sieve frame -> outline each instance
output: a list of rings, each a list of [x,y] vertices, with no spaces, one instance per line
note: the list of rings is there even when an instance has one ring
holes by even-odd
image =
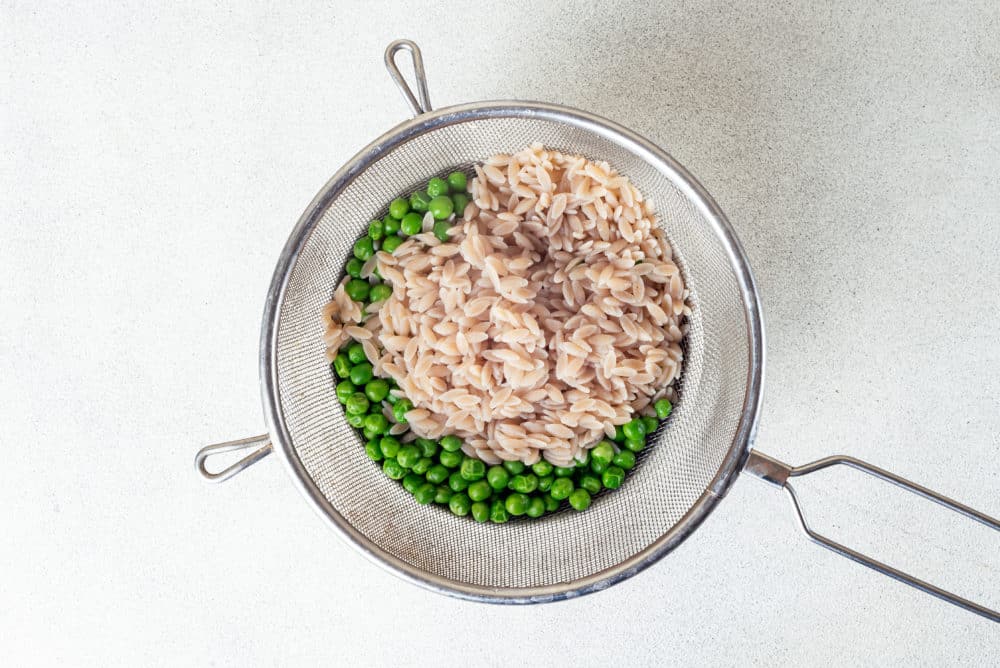
[[[266,298],[260,339],[259,364],[263,410],[272,446],[298,489],[329,526],[361,555],[399,578],[436,593],[477,602],[508,604],[544,603],[578,597],[606,589],[652,566],[687,539],[718,505],[745,466],[757,428],[762,400],[765,360],[765,338],[760,296],[748,259],[724,212],[692,174],[656,144],[615,122],[572,107],[534,101],[498,100],[460,104],[432,111],[424,107],[413,107],[418,115],[394,127],[359,151],[332,176],[302,213],[279,257]],[[294,450],[280,401],[277,373],[277,342],[280,313],[290,278],[303,247],[334,197],[389,151],[429,131],[454,124],[494,118],[530,118],[568,124],[596,134],[625,148],[656,168],[676,186],[700,212],[726,252],[740,291],[748,335],[748,369],[742,414],[728,452],[710,484],[688,511],[665,533],[642,550],[614,566],[580,579],[551,585],[513,588],[477,586],[435,575],[404,562],[373,543],[342,516],[318,488]]]

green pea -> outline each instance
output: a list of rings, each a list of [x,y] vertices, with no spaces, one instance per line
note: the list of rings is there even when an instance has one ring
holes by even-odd
[[[429,204],[429,210],[435,220],[444,220],[450,217],[454,211],[454,204],[451,198],[446,195],[442,195],[433,198]]]
[[[526,515],[532,518],[537,518],[542,516],[545,512],[546,507],[543,499],[539,497],[532,497],[526,510]]]
[[[354,278],[349,281],[345,287],[345,291],[350,298],[355,301],[363,301],[368,298],[370,290],[370,285],[368,281],[358,278]]]
[[[432,199],[428,193],[424,191],[417,191],[410,195],[409,201],[411,209],[415,212],[422,213],[427,211],[430,200]]]
[[[490,505],[485,502],[472,503],[470,510],[474,521],[481,523],[487,522],[490,518]]]
[[[530,501],[526,495],[521,493],[512,493],[506,499],[504,505],[508,513],[512,516],[520,516],[526,513]]]
[[[509,515],[506,509],[504,501],[495,498],[490,508],[490,520],[495,523],[506,523],[509,519]]]
[[[372,365],[367,362],[363,362],[355,365],[350,372],[350,378],[353,383],[358,386],[364,386],[373,379]]]
[[[467,493],[472,501],[484,501],[490,497],[492,493],[490,485],[486,481],[480,480],[471,483],[467,489]]]
[[[390,202],[388,210],[390,215],[394,218],[400,219],[409,211],[410,207],[408,200],[401,198],[395,198]]]
[[[591,451],[591,459],[592,463],[596,461],[604,462],[606,464],[611,462],[615,454],[615,450],[613,444],[605,440],[601,440]]]
[[[636,465],[636,456],[631,450],[622,450],[616,454],[612,461],[613,465],[626,470],[630,470]]]
[[[554,469],[553,465],[544,459],[541,459],[530,467],[537,476],[543,477],[552,474]]]
[[[447,485],[439,485],[436,489],[434,500],[435,503],[440,504],[448,504],[453,493]]]
[[[348,423],[353,427],[357,429],[363,429],[364,425],[364,418],[366,417],[364,413],[358,413],[356,414],[348,414],[346,418]]]
[[[556,466],[554,469],[554,475],[558,478],[566,478],[574,475],[575,469],[571,467],[564,467]]]
[[[481,460],[469,457],[466,457],[462,462],[460,468],[460,473],[465,480],[474,481],[482,479],[485,475],[486,468],[484,463]]]
[[[360,278],[360,274],[364,264],[359,258],[352,257],[347,263],[345,270],[347,274],[353,278]]]
[[[522,474],[513,477],[508,485],[513,491],[525,494],[529,494],[537,489],[538,479],[534,474]]]
[[[578,486],[593,495],[598,493],[602,487],[602,483],[600,479],[592,475],[588,474],[583,476],[579,479]]]
[[[545,504],[545,508],[546,512],[553,512],[559,508],[561,502],[553,497],[549,494],[546,494],[543,498]]]
[[[460,450],[462,445],[462,442],[460,438],[454,435],[446,435],[439,441],[441,448],[446,451],[453,452]]]
[[[421,486],[426,482],[421,476],[411,472],[406,474],[403,479],[402,485],[405,490],[412,494]]]
[[[501,466],[496,465],[490,467],[487,472],[486,477],[489,486],[496,490],[501,490],[506,487],[510,479],[509,475],[505,468]]]
[[[427,187],[427,193],[430,197],[435,198],[442,195],[446,195],[449,191],[449,183],[442,178],[436,177],[429,180]]]
[[[433,233],[437,239],[442,242],[446,242],[450,239],[449,232],[451,225],[447,220],[436,220],[433,226]]]
[[[552,497],[560,501],[568,498],[574,489],[573,481],[569,478],[557,478],[551,485],[549,492]]]
[[[438,489],[432,484],[426,483],[419,487],[414,493],[414,498],[419,504],[426,505],[432,502],[435,498]]]
[[[400,219],[403,217],[396,218],[388,215],[383,221],[383,230],[386,239],[390,238],[398,233],[400,229]],[[392,251],[385,248],[385,243],[383,243],[383,249],[391,253]]]
[[[378,443],[378,441],[373,439],[368,441],[365,446],[366,455],[373,461],[379,461],[383,459],[383,454]]]
[[[334,372],[342,379],[349,377],[350,365],[349,357],[344,353],[342,352],[337,354],[333,362]]]
[[[639,440],[643,439],[646,434],[646,426],[641,418],[634,418],[622,426],[626,439]]]
[[[576,461],[576,468],[588,468],[590,461],[590,450],[583,450]]]
[[[395,234],[386,238],[383,243],[383,250],[391,254],[403,243],[403,239]]]
[[[432,457],[436,455],[438,451],[438,445],[433,439],[417,438],[414,442],[415,445],[420,448],[422,457]]]
[[[410,443],[401,447],[396,458],[400,465],[407,469],[412,468],[420,458],[420,449]]]
[[[467,206],[470,200],[466,194],[462,193],[456,193],[451,196],[455,215],[460,218],[462,217]]]
[[[525,465],[520,461],[514,460],[516,461],[504,461],[502,465],[511,475],[516,475],[521,473],[525,470]]]
[[[603,486],[609,489],[618,489],[623,484],[625,476],[625,472],[623,469],[616,466],[612,466],[603,473],[601,479]]]
[[[550,475],[546,476],[543,476],[538,479],[538,490],[542,492],[548,492],[555,479],[554,475]]]
[[[357,390],[356,386],[349,380],[344,380],[337,385],[335,391],[337,397],[341,404],[346,404],[347,401]]]
[[[366,383],[364,387],[364,391],[367,397],[374,403],[381,402],[389,394],[389,385],[384,379],[376,378]]]
[[[386,436],[379,440],[380,447],[385,457],[394,459],[397,455],[401,447],[399,440],[392,436]]]
[[[405,215],[401,222],[400,236],[405,235],[410,236],[418,234],[422,231],[422,223],[423,217],[418,213],[412,212]]]
[[[371,429],[362,422],[362,430],[363,436],[366,440],[370,440],[379,437],[380,433],[375,431]]]
[[[448,485],[453,491],[458,492],[466,490],[470,483],[462,477],[459,472],[452,472],[448,478]]]
[[[364,362],[367,358],[363,347],[361,343],[355,342],[348,347],[347,354],[350,362],[353,364]]]
[[[393,407],[393,415],[397,422],[401,424],[406,424],[405,414],[413,409],[413,404],[406,398],[398,400]],[[352,371],[352,379],[353,377],[353,369]]]
[[[622,425],[616,425],[615,428],[615,434],[612,440],[617,443],[623,443],[625,439],[624,431]]]
[[[389,393],[384,400],[391,405],[393,405],[402,397],[398,397],[395,393],[394,395],[391,389]],[[389,387],[392,387],[391,382]]]
[[[457,516],[465,516],[470,512],[471,502],[469,496],[461,492],[454,492],[449,501],[449,508],[452,513]]]
[[[666,419],[672,411],[672,403],[667,399],[663,398],[654,403],[654,409],[659,419],[662,420]]]
[[[374,220],[369,223],[368,230],[368,235],[372,240],[377,242],[383,238],[385,234],[384,231],[384,223],[380,220]]]
[[[366,413],[370,407],[370,403],[365,395],[359,392],[356,392],[350,396],[345,403],[345,409],[348,414],[353,414],[357,415]]]
[[[658,427],[659,423],[657,419],[653,417],[649,416],[643,416],[642,420],[645,425],[646,429],[646,434],[650,435],[654,433]]]
[[[438,463],[437,465],[433,466],[427,471],[426,476],[428,481],[436,485],[444,482],[448,479],[450,472],[446,467]]]
[[[425,475],[434,465],[434,460],[430,457],[421,457],[411,469],[412,472],[421,475]]]
[[[369,296],[370,302],[379,302],[388,299],[392,294],[392,289],[389,285],[382,283],[371,286]]]
[[[387,457],[383,463],[383,472],[390,478],[396,480],[400,480],[406,475],[406,471],[398,463],[395,459]]]
[[[367,236],[365,236],[358,239],[353,246],[353,253],[356,258],[363,262],[371,258],[374,254],[374,244],[371,238]]]
[[[568,497],[571,507],[578,511],[583,511],[590,507],[591,501],[591,495],[586,489],[576,489]]]
[[[467,175],[462,172],[456,171],[451,173],[447,177],[447,182],[451,189],[456,192],[464,192],[467,187]]]
[[[455,468],[459,467],[465,456],[460,452],[455,452],[444,450],[438,455],[440,463],[447,468]]]
[[[640,452],[645,446],[645,439],[635,439],[627,438],[624,443],[625,448],[633,452]]]
[[[610,466],[610,462],[606,462],[598,460],[592,458],[591,463],[590,470],[594,473],[600,475]]]
[[[389,428],[388,420],[380,413],[373,413],[366,416],[364,424],[366,431],[370,429],[373,432],[372,437],[376,436],[380,436],[386,433]]]

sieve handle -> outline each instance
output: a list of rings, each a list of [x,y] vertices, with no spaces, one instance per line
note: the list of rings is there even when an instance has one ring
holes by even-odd
[[[844,465],[881,479],[935,502],[946,508],[979,522],[1000,532],[1000,521],[951,499],[885,470],[849,456],[832,456],[797,467],[790,466],[762,453],[752,450],[744,470],[786,491],[792,503],[801,529],[813,541],[843,556],[927,593],[996,622],[1000,622],[1000,613],[942,589],[858,552],[814,531],[807,523],[794,490],[787,479],[807,474],[836,465]]]
[[[272,445],[268,434],[206,446],[197,453],[195,460],[195,466],[200,475],[208,481],[216,483],[226,481],[267,456],[272,452]],[[254,449],[251,453],[220,471],[214,473],[209,471],[206,465],[207,460],[213,455],[230,452],[247,450]]]
[[[428,112],[432,110],[428,92],[427,83],[421,52],[418,46],[412,40],[400,39],[390,43],[385,52],[385,63],[390,75],[405,98],[415,117]],[[395,62],[396,55],[401,49],[409,52],[413,64],[419,99],[414,94]]]

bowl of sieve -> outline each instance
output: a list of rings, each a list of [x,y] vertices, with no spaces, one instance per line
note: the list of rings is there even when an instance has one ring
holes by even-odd
[[[407,581],[439,593],[479,602],[519,604],[552,602],[603,590],[657,563],[695,531],[744,472],[786,492],[800,527],[811,540],[852,560],[993,621],[1000,620],[998,612],[930,584],[821,535],[809,526],[790,479],[833,466],[847,466],[901,487],[1000,532],[998,520],[880,468],[848,456],[836,456],[793,467],[752,448],[762,400],[765,348],[760,298],[748,260],[726,216],[697,180],[662,149],[619,124],[577,109],[547,103],[503,100],[462,104],[435,110],[431,107],[421,53],[413,41],[396,40],[385,51],[385,64],[414,115],[369,144],[334,174],[302,214],[279,258],[265,304],[260,340],[259,366],[266,435],[207,446],[196,455],[196,468],[207,481],[223,482],[275,451],[297,487],[330,528],[371,561]],[[536,141],[552,149],[609,162],[655,203],[691,295],[684,366],[674,410],[620,490],[598,497],[586,512],[561,511],[540,520],[481,525],[437,507],[420,505],[366,457],[360,438],[338,407],[324,351],[321,312],[369,220],[384,215],[387,202],[438,175],[470,167],[494,154],[513,152]],[[407,51],[413,61],[416,94],[395,64],[398,52]],[[207,465],[211,456],[229,452],[249,453],[223,469],[211,472]]]

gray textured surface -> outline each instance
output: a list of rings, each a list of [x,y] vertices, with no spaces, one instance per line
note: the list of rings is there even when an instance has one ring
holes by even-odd
[[[661,144],[699,177],[731,217],[755,266],[767,310],[769,369],[759,448],[791,463],[842,451],[871,460],[996,515],[1000,512],[1000,335],[1000,110],[1000,12],[993,3],[898,3],[898,7],[650,3],[536,7],[534,3],[379,5],[364,11],[318,3],[288,8],[151,9],[96,5],[78,9],[0,5],[0,221],[0,391],[5,459],[0,476],[0,644],[12,663],[84,665],[258,665],[459,663],[481,642],[482,664],[836,664],[997,665],[998,628],[812,546],[796,532],[785,498],[746,478],[688,543],[655,568],[603,594],[544,608],[486,608],[432,596],[381,573],[335,539],[299,498],[274,460],[221,487],[204,486],[189,467],[197,445],[259,430],[256,354],[258,319],[271,268],[291,225],[323,181],[354,151],[405,116],[405,108],[380,64],[382,48],[394,37],[407,36],[422,44],[436,106],[478,98],[523,97],[575,105],[620,121]],[[821,527],[997,608],[997,538],[850,473],[811,481],[803,496]]]

